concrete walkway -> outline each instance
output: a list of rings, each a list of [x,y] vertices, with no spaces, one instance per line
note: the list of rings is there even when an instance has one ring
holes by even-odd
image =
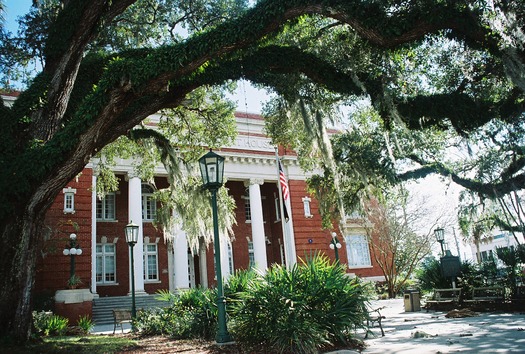
[[[113,334],[114,325],[112,324],[102,324],[100,325],[95,325],[92,331],[90,332],[93,334],[103,334],[107,335],[109,334]],[[131,331],[131,324],[129,323],[123,323],[123,328],[117,327],[115,331],[115,334],[128,333]]]
[[[525,313],[507,313],[497,312],[477,313],[480,315],[474,317],[454,318],[445,318],[446,312],[435,311],[405,312],[403,299],[377,301],[373,303],[374,308],[386,306],[382,313],[386,318],[382,321],[385,332],[385,337],[381,337],[379,328],[374,328],[375,336],[365,340],[367,347],[363,353],[391,354],[458,353],[525,353]]]

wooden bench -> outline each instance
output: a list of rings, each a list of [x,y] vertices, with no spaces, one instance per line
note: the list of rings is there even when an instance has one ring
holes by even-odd
[[[449,307],[452,305],[456,305],[459,301],[461,297],[461,288],[448,288],[444,289],[434,289],[433,294],[431,299],[426,301],[426,306],[427,313],[430,308],[436,309],[441,306],[445,307]]]
[[[505,288],[500,286],[490,286],[488,287],[474,287],[472,290],[472,299],[466,299],[463,301],[467,304],[473,305],[477,307],[482,306],[486,308],[488,306],[492,306],[497,307],[497,305],[503,305],[505,298]]]
[[[131,312],[131,310],[125,309],[114,309],[112,310],[114,321],[114,327],[113,334],[115,334],[115,330],[119,325],[123,334],[123,323],[131,323],[132,319]]]
[[[382,324],[382,320],[386,317],[382,315],[381,314],[380,310],[384,309],[386,307],[379,307],[381,308],[374,309],[369,311],[367,319],[367,327],[365,337],[365,339],[368,338],[368,334],[371,333],[370,328],[372,328],[375,322],[376,323],[377,323],[381,331],[382,336],[385,336],[384,329],[383,331]]]

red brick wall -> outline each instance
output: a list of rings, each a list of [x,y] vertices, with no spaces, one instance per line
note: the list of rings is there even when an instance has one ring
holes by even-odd
[[[70,304],[62,303],[55,303],[55,309],[54,313],[60,316],[68,318],[69,322],[68,321],[69,326],[77,326],[79,317],[83,316],[87,316],[92,319],[92,301],[85,301],[80,303],[68,303]]]
[[[64,214],[64,193],[59,193],[48,213],[46,219],[46,239],[42,241],[42,249],[38,261],[35,286],[35,291],[48,292],[66,288],[70,273],[70,256],[64,256],[62,253],[65,247],[69,245],[69,237],[71,233],[75,233],[83,253],[79,256],[75,256],[76,269],[75,273],[81,278],[84,287],[90,287],[91,261],[91,193],[92,171],[85,168],[80,175],[66,186],[77,190],[74,199],[75,214]],[[74,224],[78,225],[78,230],[75,229]]]
[[[346,264],[348,260],[344,238],[337,230],[324,230],[321,227],[321,217],[319,211],[319,202],[307,193],[307,186],[305,181],[291,180],[289,183],[296,248],[296,253],[298,260],[307,258],[316,252],[325,254],[331,259],[335,261],[335,251],[329,248],[332,237],[331,234],[334,231],[338,232],[338,239],[342,246],[338,251],[340,262]],[[358,276],[363,277],[381,276],[383,275],[372,255],[372,251],[371,254],[372,267],[347,269],[347,273],[354,273]],[[304,214],[304,208],[302,198],[311,197],[310,208],[312,218],[307,218]]]

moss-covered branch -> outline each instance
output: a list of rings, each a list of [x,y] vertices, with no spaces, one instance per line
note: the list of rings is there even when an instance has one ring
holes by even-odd
[[[422,167],[397,175],[399,179],[404,181],[423,178],[432,174],[437,174],[450,179],[457,184],[469,190],[477,193],[488,198],[495,199],[512,192],[516,190],[516,186],[521,186],[525,185],[525,173],[518,174],[500,182],[496,182],[486,183],[472,179],[459,176],[453,169],[448,167],[443,164],[438,162],[432,163],[427,163],[418,157],[412,155],[409,158],[417,162],[422,164]]]

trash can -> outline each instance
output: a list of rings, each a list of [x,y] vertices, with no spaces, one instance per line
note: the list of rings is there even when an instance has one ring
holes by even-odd
[[[420,300],[420,294],[419,290],[411,289],[407,289],[404,293],[404,302],[405,312],[414,312],[421,311]]]

